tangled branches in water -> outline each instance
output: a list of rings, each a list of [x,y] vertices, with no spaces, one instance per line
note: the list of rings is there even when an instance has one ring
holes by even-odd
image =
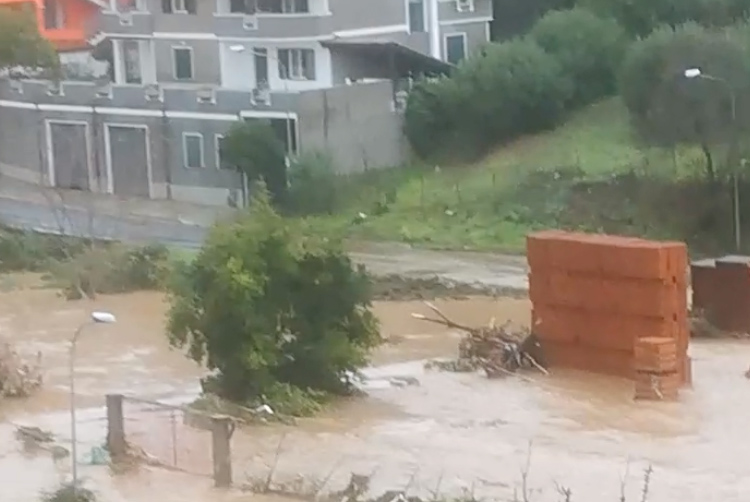
[[[547,375],[547,371],[542,364],[544,362],[540,343],[535,335],[526,329],[513,331],[509,322],[497,327],[492,319],[487,327],[469,327],[456,323],[443,314],[435,305],[425,302],[428,307],[437,314],[438,318],[432,318],[419,314],[411,314],[418,319],[439,324],[462,331],[466,334],[459,344],[459,359],[447,363],[433,362],[430,366],[456,371],[474,371],[482,369],[489,378],[495,378],[513,373],[523,368],[534,368]]]

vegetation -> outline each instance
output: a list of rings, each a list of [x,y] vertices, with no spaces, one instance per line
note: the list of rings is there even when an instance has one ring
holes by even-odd
[[[571,95],[572,83],[564,74],[562,66],[535,43],[528,40],[516,40],[489,46],[481,56],[467,60],[452,77],[421,82],[410,92],[405,115],[405,131],[416,153],[425,158],[446,157],[472,158],[483,154],[489,147],[527,134],[549,129],[558,124],[563,115],[564,105]]]
[[[161,245],[151,245],[131,247],[116,243],[14,230],[0,226],[0,272],[29,271],[47,273],[54,284],[60,288],[68,299],[77,299],[104,294],[119,293],[148,289],[161,289],[168,279],[172,259],[168,248]]]
[[[252,184],[261,179],[265,182],[275,205],[282,208],[286,199],[287,186],[286,163],[286,153],[284,145],[268,122],[260,120],[241,121],[232,126],[227,134],[221,142],[221,158],[223,162],[237,170],[245,176],[248,183]]]
[[[59,70],[59,60],[57,54],[51,44],[39,34],[36,22],[32,13],[26,10],[3,8],[0,12],[0,70],[15,69],[24,71],[53,70]]]
[[[96,502],[97,498],[94,492],[79,485],[77,487],[71,483],[65,483],[53,492],[43,494],[42,498],[42,502]]]
[[[214,228],[196,259],[182,267],[171,289],[172,302],[168,327],[170,342],[176,347],[187,347],[189,356],[216,373],[204,382],[204,389],[234,402],[274,406],[307,397],[319,402],[326,396],[350,391],[350,375],[366,363],[368,350],[380,341],[376,321],[368,309],[371,291],[369,278],[361,268],[355,268],[339,245],[304,234],[288,224],[271,208],[264,189],[255,189],[256,197],[249,211],[238,216],[236,220]]]
[[[590,11],[580,8],[570,10],[550,12],[540,19],[530,32],[531,38],[541,47],[561,64],[564,74],[568,75],[574,84],[571,98],[567,105],[570,110],[613,94],[617,87],[617,72],[628,41],[624,31],[614,19],[599,18]]]
[[[642,141],[669,148],[684,144],[699,146],[704,153],[706,175],[712,179],[716,177],[714,153],[717,148],[727,150],[737,137],[750,127],[750,61],[747,46],[740,37],[727,37],[727,33],[709,30],[695,23],[689,23],[676,28],[664,27],[633,44],[622,68],[621,93],[630,113],[634,130]],[[698,68],[710,78],[687,79],[684,75],[685,69]],[[737,159],[725,158],[724,165],[736,165]]]

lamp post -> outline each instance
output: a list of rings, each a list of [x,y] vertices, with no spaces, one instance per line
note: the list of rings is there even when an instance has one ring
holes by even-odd
[[[724,86],[728,92],[730,98],[731,110],[731,144],[730,146],[733,158],[736,147],[736,94],[730,83],[726,79],[703,73],[700,68],[695,67],[684,70],[684,77],[688,79],[702,79],[716,82]],[[741,242],[741,219],[739,204],[740,200],[739,195],[739,176],[737,166],[732,157],[733,164],[733,194],[734,216],[734,233],[736,250],[740,252]]]
[[[69,367],[69,373],[70,385],[69,383],[70,394],[69,398],[70,402],[71,452],[72,474],[72,488],[74,495],[77,489],[78,482],[77,467],[77,441],[76,418],[75,391],[75,367],[76,345],[79,337],[85,328],[94,324],[111,324],[116,322],[116,318],[113,314],[106,312],[92,312],[90,316],[90,320],[80,325],[70,340]]]

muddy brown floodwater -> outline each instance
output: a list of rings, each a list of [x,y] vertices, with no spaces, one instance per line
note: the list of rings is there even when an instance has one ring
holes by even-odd
[[[275,462],[274,479],[281,483],[301,476],[311,481],[330,477],[329,488],[340,488],[352,473],[371,474],[373,492],[407,487],[414,493],[440,492],[451,495],[472,488],[477,495],[509,500],[520,483],[520,473],[531,450],[528,484],[536,501],[557,501],[556,483],[572,488],[574,502],[619,501],[621,478],[628,471],[626,489],[630,500],[640,500],[642,471],[653,463],[649,500],[663,502],[747,501],[750,496],[750,443],[744,439],[750,423],[750,383],[742,375],[750,360],[750,344],[726,341],[693,344],[695,390],[685,392],[680,403],[633,403],[631,385],[626,381],[572,372],[554,372],[551,377],[529,374],[531,381],[514,377],[490,381],[479,375],[424,371],[423,359],[455,356],[458,334],[411,318],[413,312],[429,313],[420,302],[380,302],[374,307],[390,342],[374,355],[372,368],[366,370],[369,397],[343,402],[320,416],[300,422],[296,427],[270,426],[239,430],[233,438],[235,480],[241,484],[246,477],[265,477]],[[80,340],[77,368],[80,473],[106,502],[218,502],[263,499],[235,491],[214,491],[208,478],[155,468],[113,476],[106,467],[85,465],[89,449],[104,442],[106,427],[102,396],[113,391],[154,399],[192,399],[201,370],[169,347],[162,332],[166,306],[160,293],[142,293],[97,299],[93,302],[65,302],[49,290],[29,289],[0,293],[0,336],[16,343],[24,352],[43,351],[46,371],[45,389],[33,398],[0,404],[0,501],[37,502],[39,491],[49,489],[70,473],[69,460],[54,462],[50,454],[25,455],[13,437],[15,424],[34,425],[54,432],[62,443],[69,439],[68,392],[66,340],[92,309],[109,310],[118,316],[118,324],[92,327]],[[526,300],[474,298],[435,302],[450,316],[464,323],[483,324],[491,319],[528,323],[529,306]],[[396,388],[388,383],[391,376],[414,376],[420,384]]]

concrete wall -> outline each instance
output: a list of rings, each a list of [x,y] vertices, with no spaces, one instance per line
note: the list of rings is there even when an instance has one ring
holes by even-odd
[[[285,97],[283,109],[265,110],[234,108],[234,114],[226,113],[220,99],[213,105],[200,104],[185,90],[160,102],[146,104],[134,98],[131,106],[113,106],[112,99],[96,96],[92,85],[87,99],[82,85],[72,86],[75,91],[56,96],[40,92],[40,82],[24,82],[22,92],[11,90],[7,82],[0,82],[0,175],[49,186],[54,178],[53,131],[63,129],[50,126],[56,123],[78,124],[86,127],[86,156],[79,161],[88,165],[91,191],[132,197],[137,188],[126,181],[129,175],[121,170],[139,170],[131,173],[133,178],[147,176],[149,181],[147,192],[151,198],[165,198],[221,206],[241,199],[242,181],[236,172],[218,167],[217,139],[241,118],[298,119],[299,151],[326,151],[332,156],[339,171],[346,172],[397,165],[403,162],[405,149],[403,141],[400,115],[394,111],[392,83],[384,82],[337,87],[322,91],[309,91]],[[145,151],[133,152],[133,158],[123,161],[122,146],[118,151],[109,132],[109,127],[134,127],[146,131]],[[188,168],[183,148],[185,134],[201,137],[203,146],[203,166]],[[133,159],[147,159],[145,164]]]
[[[407,148],[402,128],[402,117],[394,108],[393,84],[388,80],[374,83],[341,86],[319,91],[310,91],[300,94],[297,106],[300,146],[302,151],[325,151],[331,156],[339,172],[359,172],[369,169],[397,166],[406,160]]]

